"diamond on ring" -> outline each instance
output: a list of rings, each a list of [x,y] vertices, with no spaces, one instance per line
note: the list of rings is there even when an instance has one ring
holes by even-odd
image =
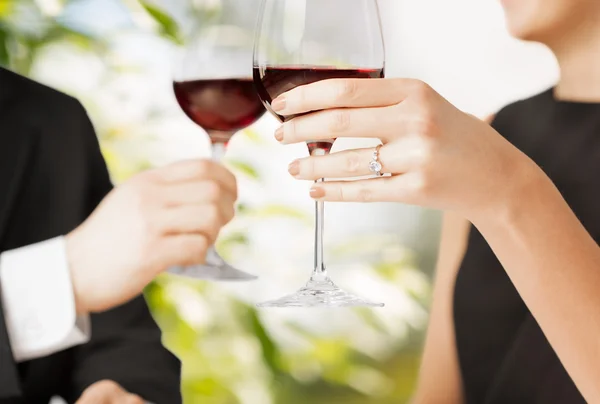
[[[379,155],[382,145],[378,145],[373,153],[373,156],[371,161],[369,164],[369,170],[374,173],[377,177],[383,176],[382,172],[381,172],[383,168],[381,163],[379,160]]]

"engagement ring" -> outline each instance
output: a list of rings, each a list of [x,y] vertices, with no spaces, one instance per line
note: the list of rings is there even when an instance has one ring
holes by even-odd
[[[369,170],[374,173],[376,177],[380,177],[383,176],[382,172],[382,165],[379,159],[380,150],[382,146],[380,143],[374,150],[371,162],[369,164]]]

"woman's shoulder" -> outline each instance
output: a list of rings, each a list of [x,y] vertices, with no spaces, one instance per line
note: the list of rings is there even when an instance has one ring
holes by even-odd
[[[529,138],[535,133],[539,132],[539,127],[542,123],[541,117],[552,113],[553,109],[552,87],[544,91],[529,97],[518,100],[507,105],[502,108],[488,121],[494,129],[514,145],[522,149],[529,147]]]
[[[506,105],[499,110],[488,119],[488,122],[493,125],[502,120],[506,119],[513,121],[524,115],[526,116],[532,113],[539,112],[548,106],[550,101],[552,101],[552,95],[553,87],[551,87],[534,95],[514,101]]]

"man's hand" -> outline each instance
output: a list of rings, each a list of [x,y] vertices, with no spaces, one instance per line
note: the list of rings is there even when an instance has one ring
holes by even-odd
[[[145,402],[142,398],[134,394],[129,393],[116,383],[109,380],[102,380],[88,387],[76,403],[77,404],[144,404]]]
[[[146,285],[160,273],[172,266],[183,266],[204,263],[207,250],[214,242],[221,228],[233,218],[237,189],[235,177],[222,166],[206,160],[196,160],[178,163],[164,168],[143,173],[111,192],[88,219],[82,225],[67,236],[67,250],[78,314],[103,311],[124,303],[139,294]]]

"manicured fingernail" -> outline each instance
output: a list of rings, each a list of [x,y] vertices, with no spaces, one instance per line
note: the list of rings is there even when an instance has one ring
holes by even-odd
[[[286,98],[282,96],[281,96],[272,101],[271,107],[275,112],[279,112],[285,109],[286,107]]]
[[[284,136],[284,128],[285,127],[281,126],[276,130],[275,135],[276,140],[281,142],[283,140]]]
[[[297,176],[300,172],[300,164],[298,160],[294,161],[288,166],[288,170],[291,176]]]
[[[313,187],[312,189],[311,187],[310,194],[311,198],[316,199],[317,199],[321,198],[325,196],[325,190],[319,187]]]

